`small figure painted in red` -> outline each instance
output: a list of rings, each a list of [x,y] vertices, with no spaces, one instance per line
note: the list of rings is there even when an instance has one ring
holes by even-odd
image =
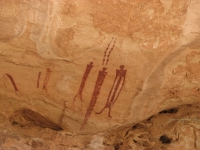
[[[93,62],[89,62],[91,63],[89,65],[88,63],[86,69],[82,78],[82,81],[79,87],[79,90],[77,94],[75,95],[73,103],[74,103],[77,97],[79,96],[81,101],[83,102],[82,95],[83,90],[87,79],[90,72],[93,66]]]
[[[92,112],[97,100],[99,93],[100,95],[100,90],[105,78],[105,77],[107,74],[106,69],[108,68],[102,68],[104,69],[100,70],[97,78],[94,90],[91,98],[90,103],[86,112],[85,117],[84,119],[81,127],[80,130],[83,130],[85,125],[87,122]]]
[[[118,68],[116,71],[116,76],[111,89],[109,93],[109,95],[107,99],[107,101],[105,105],[101,111],[95,114],[101,114],[105,108],[108,108],[109,109],[108,116],[111,117],[111,111],[112,107],[118,98],[121,91],[123,87],[125,82],[126,70],[124,70],[124,65],[121,65],[119,70]]]
[[[39,88],[39,84],[41,73],[40,71],[38,74],[37,84],[37,88]]]
[[[46,68],[46,72],[47,70],[46,75],[43,85],[43,90],[47,91],[47,86],[50,76],[51,71],[50,68]]]
[[[6,73],[6,74],[3,75],[3,77],[4,79],[6,75],[10,80],[14,88],[16,95],[18,92],[21,96],[22,95],[19,91],[19,90],[16,85],[12,76],[11,75]]]

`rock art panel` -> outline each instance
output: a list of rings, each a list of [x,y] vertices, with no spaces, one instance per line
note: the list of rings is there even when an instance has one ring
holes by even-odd
[[[80,1],[66,0],[20,0],[16,1],[10,0],[0,0],[0,75],[2,79],[0,83],[0,120],[4,120],[0,124],[0,149],[30,149],[34,148],[41,149],[89,149],[98,147],[104,149],[178,149],[180,145],[185,148],[184,141],[188,140],[183,136],[189,132],[190,140],[187,149],[198,149],[199,145],[192,136],[198,137],[198,128],[193,128],[194,124],[180,128],[185,111],[176,111],[176,108],[182,105],[191,105],[199,101],[200,92],[199,55],[200,10],[200,0],[187,0],[183,1],[177,0],[134,0],[130,1],[120,0],[111,1],[103,0],[94,1],[88,0]],[[176,127],[169,125],[161,127],[160,123],[165,114],[174,115],[172,124],[176,124],[176,118],[180,121]],[[9,118],[14,114],[15,110],[21,110],[16,122],[10,122]],[[198,122],[198,114],[191,114],[196,115],[196,119],[191,120],[192,116],[183,121]],[[181,131],[179,141],[177,142],[177,135],[170,132]],[[116,134],[109,135],[110,141],[105,136],[112,131]],[[161,129],[159,135],[156,130],[157,124]],[[161,116],[159,120],[154,119],[157,113]],[[64,129],[59,131],[52,129],[55,127]],[[47,122],[43,120],[41,116],[46,116]],[[195,111],[199,107],[192,107],[191,109]],[[113,139],[112,135],[121,136]],[[124,130],[129,125],[128,132]],[[162,132],[170,129],[168,133]],[[30,110],[37,110],[37,113]],[[24,112],[24,108],[29,109]],[[49,128],[52,124],[53,128]]]
[[[110,92],[105,107],[101,110],[99,114],[106,108],[109,108],[109,111],[108,116],[111,117],[110,112],[112,107],[116,101],[123,87],[125,81],[126,71],[127,70],[123,70],[124,66],[125,65],[121,65],[120,67],[121,68],[116,70],[116,76]],[[95,106],[103,83],[108,72],[106,72],[107,68],[105,67],[104,67],[99,71],[98,75],[92,95],[89,106],[88,107],[82,124],[80,130],[83,130]],[[102,63],[103,66],[106,66],[108,65],[110,55],[113,50],[114,49],[117,38],[112,38],[110,42],[104,52]],[[93,62],[91,62],[91,63],[87,65],[86,69],[81,82],[78,93],[75,95],[74,99],[73,103],[74,102],[76,97],[79,96],[80,96],[80,100],[83,101],[82,98],[82,92],[85,85],[85,83],[90,72],[92,67],[93,67]],[[113,41],[112,47],[110,49],[110,46]]]

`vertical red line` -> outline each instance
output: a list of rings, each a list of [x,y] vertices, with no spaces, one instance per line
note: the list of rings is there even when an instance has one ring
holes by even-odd
[[[39,88],[39,84],[41,73],[40,71],[38,74],[37,87],[38,88]]]
[[[13,78],[10,74],[5,74],[3,77],[7,76],[10,80],[14,88],[15,92],[18,92],[16,91],[20,92],[19,91],[16,85]]]
[[[43,85],[43,90],[46,90],[47,92],[47,87],[46,87],[48,83],[50,76],[50,72],[51,72],[50,68],[48,68],[46,69],[47,73],[46,71],[46,75]]]

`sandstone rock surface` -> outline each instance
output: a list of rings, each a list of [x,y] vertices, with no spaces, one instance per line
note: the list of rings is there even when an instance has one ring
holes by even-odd
[[[108,149],[112,150],[117,149],[121,150],[136,149],[146,150],[163,149],[169,150],[186,149],[200,149],[200,140],[199,119],[200,105],[199,101],[200,91],[200,9],[200,0],[94,0],[0,0],[0,106],[0,116],[1,120],[0,141],[0,149],[16,149],[20,150],[39,149],[61,150],[68,149]]]

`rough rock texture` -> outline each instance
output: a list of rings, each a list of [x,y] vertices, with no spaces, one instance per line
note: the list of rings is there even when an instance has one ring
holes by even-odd
[[[200,149],[200,105],[199,101],[200,91],[200,0],[64,0],[0,0],[0,111],[0,149],[7,150],[27,150],[31,149],[42,150],[72,150],[87,149],[126,150],[131,149],[140,150],[157,150]]]

